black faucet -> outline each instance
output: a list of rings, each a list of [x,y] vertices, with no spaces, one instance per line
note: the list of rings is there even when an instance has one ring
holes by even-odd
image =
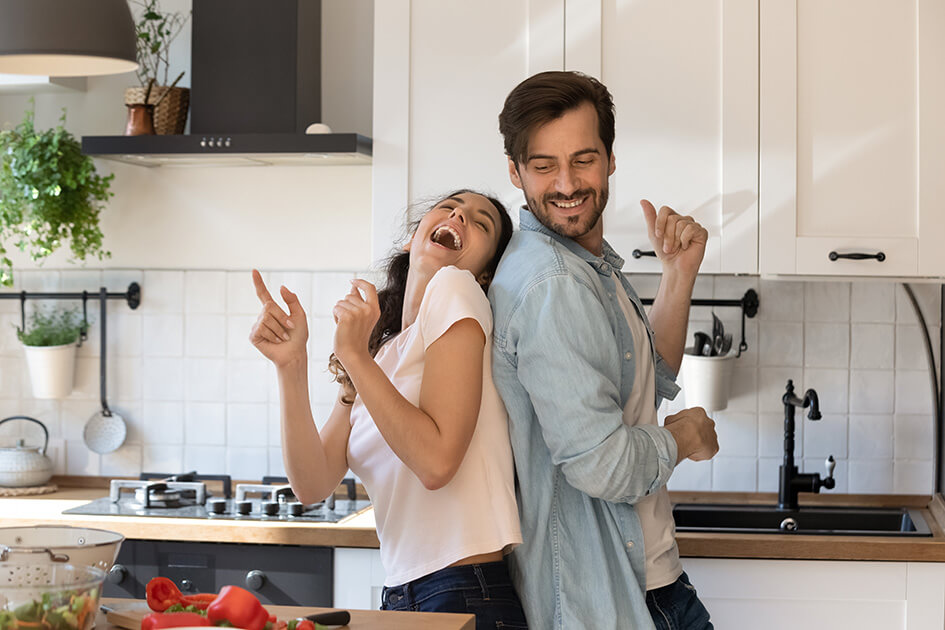
[[[785,510],[793,510],[798,508],[798,493],[803,492],[819,493],[821,487],[832,489],[836,486],[833,474],[835,461],[832,455],[826,460],[827,477],[823,479],[816,473],[799,473],[794,461],[795,431],[795,407],[809,408],[808,419],[817,421],[821,419],[817,393],[812,388],[806,391],[803,399],[798,398],[794,393],[793,380],[788,380],[785,393],[782,398],[785,410],[784,427],[784,448],[783,463],[780,467],[778,508]]]

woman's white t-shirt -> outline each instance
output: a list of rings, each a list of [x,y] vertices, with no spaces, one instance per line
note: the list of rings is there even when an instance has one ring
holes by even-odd
[[[427,286],[416,321],[381,347],[374,359],[397,389],[410,403],[419,406],[425,350],[459,320],[476,319],[484,333],[482,398],[477,424],[464,459],[452,480],[439,490],[429,491],[388,446],[360,397],[356,397],[351,410],[351,431],[348,443],[348,465],[359,476],[373,502],[382,561],[387,574],[385,585],[394,586],[422,577],[472,555],[503,550],[507,552],[522,541],[514,492],[514,473],[507,414],[492,379],[491,355],[492,315],[488,299],[470,272],[450,266],[439,269]]]

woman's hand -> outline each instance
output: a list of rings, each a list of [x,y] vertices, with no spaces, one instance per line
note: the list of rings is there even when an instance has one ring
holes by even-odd
[[[297,296],[285,287],[281,286],[280,293],[289,309],[288,315],[277,305],[265,285],[259,272],[254,269],[252,274],[257,296],[262,304],[262,310],[251,331],[249,338],[252,344],[279,368],[294,363],[307,361],[306,346],[308,336],[308,330],[306,316]]]
[[[368,344],[372,332],[379,318],[380,312],[376,288],[372,283],[356,278],[352,283],[351,291],[335,305],[332,312],[337,326],[334,337],[334,352],[346,370],[351,370],[355,362],[362,359],[371,359]],[[359,289],[364,291],[364,297],[360,294]]]

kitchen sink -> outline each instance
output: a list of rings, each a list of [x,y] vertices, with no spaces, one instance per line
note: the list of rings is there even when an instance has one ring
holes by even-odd
[[[774,506],[754,505],[678,504],[672,509],[677,532],[776,533],[819,535],[849,535],[927,537],[933,535],[919,509],[910,508],[822,507],[804,507],[783,510]]]

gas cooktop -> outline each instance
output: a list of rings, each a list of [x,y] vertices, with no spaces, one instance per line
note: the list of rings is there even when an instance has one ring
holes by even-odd
[[[334,496],[316,504],[303,504],[295,498],[286,478],[268,477],[258,484],[236,484],[236,497],[230,498],[230,480],[228,476],[200,475],[194,472],[181,475],[166,475],[158,473],[142,473],[141,480],[111,480],[109,495],[63,512],[70,514],[188,518],[197,519],[301,522],[337,522],[370,507],[370,501],[357,499],[354,479],[344,479],[348,498],[341,499]],[[223,481],[223,497],[216,497],[210,492],[204,482],[209,480]]]

